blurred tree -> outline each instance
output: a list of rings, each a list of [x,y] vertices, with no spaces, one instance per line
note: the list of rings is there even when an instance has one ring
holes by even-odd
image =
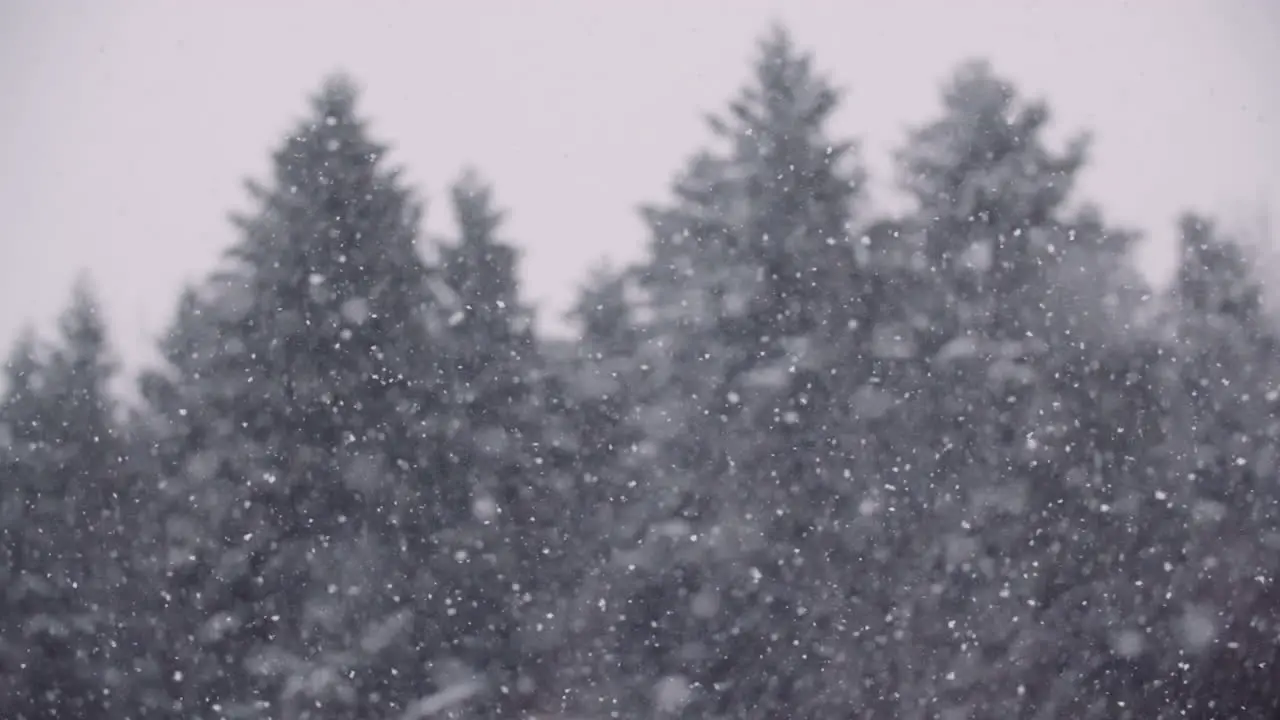
[[[901,704],[889,712],[899,717],[923,717],[935,711],[1020,716],[1060,712],[1047,699],[1077,652],[1097,653],[1094,635],[1070,642],[1042,630],[1044,619],[1112,568],[1104,552],[1095,571],[1080,571],[1110,538],[1096,526],[1133,486],[1126,479],[1140,450],[1125,444],[1141,440],[1149,399],[1131,379],[1127,360],[1140,346],[1126,339],[1142,289],[1126,260],[1134,234],[1109,228],[1091,207],[1073,211],[1066,204],[1087,154],[1083,136],[1055,152],[1043,138],[1050,114],[1043,102],[1024,100],[983,61],[963,64],[944,89],[942,117],[914,130],[898,155],[903,183],[916,205],[903,224],[911,288],[895,331],[920,361],[904,382],[887,386],[896,396],[909,397],[916,433],[895,466],[913,470],[901,480],[906,487],[885,509],[898,517],[883,581],[902,590],[887,612],[896,619],[885,629],[902,647],[889,675]]]
[[[643,343],[634,350],[624,392],[647,395],[635,418],[649,457],[628,476],[637,498],[616,520],[631,533],[615,547],[604,604],[619,647],[601,658],[618,664],[621,676],[646,679],[629,683],[628,706],[668,705],[691,716],[747,716],[785,706],[794,717],[817,716],[847,702],[857,687],[822,684],[825,646],[836,639],[832,617],[849,576],[806,571],[823,565],[814,531],[834,479],[816,445],[825,397],[822,353],[831,340],[860,325],[859,282],[850,226],[863,179],[853,144],[831,140],[826,128],[839,96],[780,28],[762,40],[750,84],[711,127],[726,149],[700,153],[673,187],[673,202],[644,210],[653,237],[649,258],[633,270],[641,297],[636,312]]]
[[[562,595],[572,589],[562,587],[561,562],[569,519],[563,515],[571,488],[550,459],[560,438],[548,416],[545,364],[533,333],[533,313],[519,295],[516,250],[498,236],[503,214],[495,208],[490,187],[473,172],[467,172],[452,188],[451,197],[458,235],[440,247],[440,275],[456,304],[448,320],[450,405],[437,411],[447,414],[449,481],[470,490],[471,518],[458,526],[443,562],[456,568],[460,562],[467,568],[452,599],[457,608],[449,634],[470,666],[483,669],[494,692],[476,708],[499,717],[513,717],[548,696],[554,669],[543,663],[561,643],[568,619],[560,609]],[[458,571],[442,567],[440,575]]]
[[[31,336],[21,338],[9,362],[6,394],[0,406],[0,478],[4,485],[2,521],[4,630],[0,646],[0,668],[5,679],[0,702],[2,716],[26,719],[61,717],[108,717],[125,679],[116,632],[125,609],[116,605],[114,596],[126,576],[122,551],[128,541],[121,533],[124,473],[120,472],[125,447],[118,434],[109,386],[114,370],[107,346],[106,330],[89,285],[81,280],[60,320],[58,343],[42,353]]]
[[[1280,627],[1280,593],[1276,588],[1280,542],[1280,489],[1275,482],[1280,455],[1280,346],[1272,319],[1265,316],[1261,282],[1246,246],[1222,234],[1210,219],[1188,214],[1179,221],[1182,254],[1169,299],[1170,311],[1164,321],[1171,340],[1163,367],[1170,404],[1169,423],[1174,440],[1163,452],[1170,478],[1183,478],[1169,489],[1170,523],[1181,529],[1186,539],[1165,592],[1182,602],[1168,609],[1161,645],[1162,695],[1186,717],[1273,717],[1280,709],[1280,685],[1273,670],[1280,658],[1275,639]]]
[[[383,160],[385,148],[367,139],[350,82],[335,77],[312,101],[312,113],[274,154],[272,187],[248,184],[258,210],[235,221],[242,233],[224,268],[186,298],[164,348],[168,366],[143,380],[170,499],[165,515],[171,612],[159,616],[192,639],[185,658],[171,642],[177,666],[164,677],[182,713],[207,704],[225,715],[245,717],[347,717],[351,712],[383,713],[431,690],[420,674],[383,673],[390,652],[401,666],[422,668],[447,652],[433,613],[441,600],[438,579],[420,572],[422,560],[437,551],[436,536],[469,513],[470,492],[446,472],[444,419],[434,410],[449,399],[443,364],[441,302],[430,290],[431,273],[415,247],[420,208]]]

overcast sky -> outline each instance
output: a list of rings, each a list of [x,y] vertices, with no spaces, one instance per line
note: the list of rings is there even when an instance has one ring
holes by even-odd
[[[365,87],[363,109],[377,138],[394,145],[393,160],[429,198],[428,231],[447,231],[441,191],[466,164],[474,164],[494,182],[499,201],[511,211],[506,235],[524,249],[525,287],[546,321],[562,313],[589,267],[601,257],[635,258],[645,239],[634,206],[663,197],[668,180],[706,136],[700,116],[721,106],[745,80],[754,42],[772,19],[782,19],[848,93],[835,129],[860,137],[881,187],[890,181],[888,155],[909,126],[937,112],[939,83],[962,58],[986,56],[1027,94],[1047,97],[1057,117],[1056,133],[1088,128],[1096,133],[1095,159],[1081,188],[1115,219],[1148,232],[1141,260],[1159,271],[1169,266],[1173,217],[1190,205],[1240,220],[1280,196],[1280,4],[1272,0],[899,1],[630,0],[292,2],[116,0],[10,0],[0,3],[0,341],[6,344],[26,321],[47,328],[79,271],[90,271],[110,317],[119,354],[132,363],[145,358],[169,319],[180,284],[208,272],[233,237],[226,213],[244,205],[242,178],[266,176],[268,154],[306,110],[305,100],[330,70],[347,70]]]

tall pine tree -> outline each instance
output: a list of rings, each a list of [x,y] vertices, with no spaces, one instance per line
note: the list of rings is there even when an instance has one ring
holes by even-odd
[[[866,328],[852,219],[863,178],[853,143],[834,140],[826,128],[840,95],[780,28],[761,41],[751,82],[711,126],[724,148],[699,154],[674,186],[672,202],[644,211],[653,236],[650,257],[634,271],[644,296],[637,313],[646,340],[632,361],[658,390],[640,410],[639,427],[649,438],[652,455],[636,472],[638,502],[618,522],[633,533],[617,548],[609,622],[618,641],[621,672],[664,687],[660,700],[701,716],[736,716],[785,707],[796,717],[816,716],[847,703],[857,688],[825,682],[828,645],[840,631],[843,581],[817,550],[828,542],[821,512],[842,479],[839,468],[828,468],[819,445],[828,391],[824,352],[853,328]],[[645,705],[652,703],[649,687],[628,701]]]
[[[4,637],[0,656],[4,675],[17,683],[5,688],[0,704],[6,717],[25,718],[107,716],[124,679],[119,661],[116,627],[122,620],[113,600],[124,579],[122,521],[124,446],[118,434],[109,384],[115,369],[107,345],[105,325],[89,286],[83,280],[75,289],[70,306],[60,318],[58,342],[42,353],[31,338],[21,340],[10,362],[6,393],[0,412],[4,443],[0,447],[0,469],[4,490]]]
[[[439,410],[447,420],[449,482],[469,489],[470,517],[458,525],[442,560],[441,574],[455,573],[453,602],[457,605],[447,635],[468,667],[482,673],[492,692],[480,703],[479,710],[500,717],[510,717],[548,701],[556,668],[544,662],[563,639],[565,615],[557,608],[563,590],[558,572],[567,518],[562,515],[567,493],[562,474],[551,462],[556,435],[547,420],[544,362],[533,332],[533,312],[519,294],[516,250],[501,237],[502,213],[495,207],[490,187],[471,170],[450,188],[457,235],[440,246],[440,276],[453,303],[447,322],[449,405]]]
[[[1164,584],[1182,603],[1166,611],[1156,667],[1164,672],[1163,709],[1182,708],[1192,717],[1273,715],[1279,710],[1275,664],[1280,661],[1274,639],[1280,627],[1280,597],[1273,580],[1280,568],[1275,559],[1280,543],[1280,492],[1274,483],[1280,463],[1280,340],[1264,311],[1261,282],[1249,250],[1205,217],[1188,214],[1178,222],[1181,257],[1169,296],[1169,314],[1164,321],[1171,340],[1164,364],[1172,441],[1162,457],[1171,476],[1183,480],[1170,488],[1171,524],[1179,528],[1180,550],[1175,572]]]
[[[1086,159],[1087,140],[1081,136],[1055,151],[1044,136],[1050,114],[1043,102],[1027,100],[983,61],[962,64],[944,90],[942,116],[914,130],[899,157],[903,185],[916,205],[902,225],[911,294],[903,298],[903,321],[894,328],[916,359],[909,377],[888,387],[916,417],[912,455],[894,460],[906,489],[886,504],[897,527],[882,583],[897,588],[883,633],[892,638],[888,675],[900,701],[890,712],[898,716],[920,716],[940,710],[994,714],[1065,711],[1053,698],[1078,652],[1098,658],[1108,639],[1103,627],[1117,607],[1083,619],[1070,603],[1095,591],[1091,583],[1105,572],[1128,573],[1105,554],[1092,566],[1080,554],[1106,545],[1125,517],[1107,512],[1131,492],[1140,449],[1126,452],[1123,441],[1141,442],[1151,397],[1131,375],[1128,354],[1146,352],[1125,338],[1135,320],[1124,301],[1141,292],[1126,263],[1133,234],[1110,228],[1089,208],[1074,210],[1068,205],[1075,180]],[[1049,622],[1075,624],[1080,640],[1064,644],[1046,631]],[[1120,409],[1103,408],[1121,397]]]
[[[436,551],[436,536],[467,512],[468,494],[444,472],[444,430],[435,424],[435,408],[448,399],[435,336],[444,325],[428,283],[430,274],[416,247],[420,208],[384,159],[386,148],[368,139],[350,82],[333,78],[313,100],[310,114],[275,153],[270,185],[248,184],[258,208],[235,221],[242,234],[223,269],[185,300],[166,347],[167,366],[144,383],[171,499],[167,524],[169,621],[190,638],[163,677],[179,712],[205,712],[209,707],[246,717],[342,717],[353,712],[382,714],[431,689],[417,676],[397,676],[389,667],[422,664],[443,654],[438,630],[426,608],[445,600],[420,572],[418,560]]]

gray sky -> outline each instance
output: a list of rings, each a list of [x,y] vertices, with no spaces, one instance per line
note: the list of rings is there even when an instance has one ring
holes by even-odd
[[[754,42],[772,18],[783,19],[848,95],[835,128],[860,137],[882,193],[889,180],[888,155],[908,126],[936,113],[939,84],[959,60],[986,55],[1028,95],[1045,95],[1056,113],[1058,133],[1087,128],[1096,132],[1095,160],[1081,188],[1115,219],[1149,233],[1141,261],[1158,273],[1168,268],[1173,217],[1191,205],[1238,219],[1266,202],[1280,212],[1280,81],[1280,4],[1273,0],[867,1],[674,0],[506,2],[168,2],[157,0],[9,0],[0,7],[0,302],[0,343],[29,320],[46,329],[79,270],[90,271],[112,322],[119,354],[132,363],[148,358],[182,282],[202,276],[234,238],[225,214],[245,204],[241,179],[266,176],[268,154],[305,110],[305,100],[329,70],[345,69],[364,85],[364,113],[429,200],[428,231],[447,231],[441,191],[470,162],[494,182],[500,202],[511,211],[506,235],[524,248],[525,287],[546,322],[560,316],[589,267],[600,258],[634,259],[645,241],[634,206],[663,197],[668,179],[707,137],[700,117],[721,107],[745,79]]]

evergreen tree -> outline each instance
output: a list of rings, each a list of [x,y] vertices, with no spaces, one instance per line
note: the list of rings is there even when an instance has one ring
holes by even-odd
[[[1178,224],[1181,256],[1172,290],[1174,298],[1190,315],[1184,318],[1188,322],[1194,322],[1194,314],[1199,314],[1207,319],[1218,316],[1246,326],[1257,322],[1263,308],[1261,287],[1251,271],[1252,259],[1242,245],[1232,239],[1222,237],[1212,220],[1192,214],[1181,217]]]
[[[1273,715],[1279,708],[1275,674],[1267,671],[1280,661],[1273,639],[1280,622],[1274,578],[1280,567],[1275,559],[1280,518],[1280,493],[1274,483],[1280,455],[1280,365],[1277,338],[1263,311],[1261,284],[1247,250],[1205,218],[1188,214],[1179,221],[1182,254],[1170,295],[1170,313],[1164,322],[1172,335],[1164,367],[1172,442],[1163,456],[1170,477],[1185,479],[1169,490],[1170,524],[1179,528],[1182,542],[1173,575],[1164,583],[1183,603],[1169,610],[1158,665],[1167,679],[1161,695],[1169,708],[1181,708],[1192,717]]]
[[[0,702],[7,716],[30,719],[55,716],[63,703],[59,681],[73,681],[77,674],[69,671],[69,644],[48,630],[53,623],[37,612],[57,608],[59,589],[46,579],[56,561],[36,531],[39,525],[31,520],[33,515],[61,515],[57,508],[47,509],[57,498],[54,488],[41,489],[47,478],[41,476],[39,456],[44,447],[41,435],[48,408],[41,403],[38,392],[42,385],[36,338],[29,331],[20,337],[6,364],[6,386],[0,435],[3,463],[3,529],[3,601],[4,632],[0,634],[0,684]],[[36,674],[35,661],[52,671]],[[73,698],[80,694],[82,688],[75,687],[68,692]],[[33,616],[45,618],[43,622],[32,623]]]
[[[1125,520],[1108,512],[1142,484],[1133,478],[1153,403],[1149,382],[1134,374],[1130,358],[1148,351],[1125,339],[1137,318],[1125,303],[1143,291],[1128,269],[1126,254],[1134,235],[1107,227],[1093,209],[1070,211],[1066,202],[1086,157],[1083,137],[1054,152],[1043,137],[1050,115],[1044,103],[1024,100],[984,62],[963,64],[944,91],[942,117],[913,131],[899,158],[904,184],[917,206],[903,224],[915,292],[904,299],[903,321],[892,326],[917,362],[906,380],[888,386],[894,396],[909,397],[917,434],[910,455],[891,456],[909,487],[886,506],[897,517],[893,559],[884,565],[883,583],[900,588],[891,604],[894,623],[885,629],[901,647],[889,673],[903,702],[891,712],[905,717],[945,709],[984,714],[1055,713],[1059,683],[1080,655],[1098,657],[1107,652],[1107,627],[1116,623],[1117,604],[1101,604],[1095,618],[1059,617],[1075,601],[1105,587],[1104,572],[1128,573],[1105,551],[1093,564],[1081,557],[1119,541],[1109,524]],[[1044,631],[1050,618],[1075,624],[1079,637],[1070,641]]]
[[[549,398],[555,401],[549,421],[563,426],[570,442],[560,464],[569,477],[578,478],[569,507],[568,548],[560,572],[572,622],[558,662],[563,711],[607,712],[603,705],[636,692],[637,677],[620,675],[615,668],[630,645],[615,638],[618,608],[610,605],[619,595],[612,564],[614,548],[636,537],[635,524],[646,519],[641,508],[648,498],[637,478],[643,478],[654,461],[652,441],[642,427],[643,410],[662,392],[643,357],[645,331],[636,320],[630,292],[635,286],[633,273],[599,267],[583,287],[568,318],[576,323],[582,335],[573,342],[547,343],[549,361],[553,362]]]
[[[1062,153],[1050,149],[1043,137],[1051,113],[1043,102],[1022,100],[1007,80],[996,75],[987,63],[973,60],[958,69],[943,92],[943,116],[913,131],[898,157],[904,187],[916,202],[917,225],[923,232],[923,258],[930,272],[948,291],[942,299],[955,309],[949,323],[936,325],[932,331],[945,337],[972,331],[994,340],[1018,340],[1037,309],[1035,293],[1044,292],[1046,265],[1059,250],[1049,233],[1064,222],[1063,209],[1086,158],[1087,136],[1077,136]]]
[[[458,236],[440,247],[440,275],[454,303],[449,325],[449,405],[439,411],[447,416],[449,481],[469,489],[472,517],[458,527],[441,573],[456,573],[459,562],[467,570],[457,578],[456,610],[449,636],[469,665],[482,670],[492,688],[506,688],[481,707],[499,717],[511,716],[545,700],[552,668],[539,667],[541,658],[554,647],[561,631],[553,627],[561,591],[556,570],[566,518],[560,517],[564,489],[555,487],[558,476],[549,460],[554,437],[546,420],[543,362],[533,334],[533,313],[519,295],[516,250],[499,237],[502,215],[493,205],[491,189],[473,172],[467,172],[452,188],[451,196]]]
[[[657,390],[637,361],[645,336],[628,297],[628,288],[634,285],[632,274],[601,268],[597,269],[582,289],[569,317],[579,325],[581,336],[560,359],[560,378],[564,385],[556,392],[570,412],[578,441],[573,457],[576,472],[588,482],[577,495],[584,542],[596,542],[615,531],[616,512],[636,500],[613,471],[632,459],[632,447],[647,439],[639,426],[637,410],[647,404]]]
[[[444,432],[432,411],[447,399],[436,345],[442,323],[428,285],[429,273],[415,246],[420,211],[384,158],[385,148],[367,139],[350,83],[334,78],[312,102],[312,114],[274,155],[272,186],[248,185],[259,208],[236,222],[242,233],[226,267],[185,300],[167,346],[168,367],[145,382],[171,500],[167,528],[170,617],[197,648],[163,675],[178,712],[199,712],[197,704],[248,717],[334,717],[353,712],[384,713],[431,689],[422,677],[390,673],[391,666],[420,667],[442,655],[443,642],[428,610],[445,601],[419,572],[420,560],[437,551],[436,536],[467,512],[468,493],[444,473]]]
[[[614,624],[622,673],[649,681],[629,702],[649,705],[655,683],[666,705],[697,688],[684,712],[709,716],[734,716],[785,707],[796,717],[817,716],[848,701],[857,688],[824,683],[825,643],[833,640],[846,575],[833,577],[817,549],[828,540],[814,529],[839,473],[823,465],[823,451],[812,444],[820,435],[825,395],[823,353],[833,339],[865,325],[857,291],[861,284],[851,232],[852,214],[863,177],[853,144],[833,141],[825,129],[839,95],[779,28],[762,41],[752,82],[730,106],[730,116],[710,121],[728,148],[700,154],[674,188],[674,202],[644,212],[653,234],[651,257],[636,270],[644,294],[645,342],[633,362],[662,390],[647,401],[638,420],[655,453],[634,477],[642,500],[618,522],[633,532],[618,557]]]
[[[4,675],[16,681],[0,699],[6,717],[24,718],[106,716],[124,679],[116,661],[116,628],[120,620],[111,600],[123,581],[121,514],[123,448],[114,422],[114,402],[107,389],[114,370],[107,347],[105,327],[87,283],[76,286],[70,307],[61,315],[59,341],[46,353],[39,353],[32,337],[22,338],[10,362],[6,396],[0,408],[0,423],[5,429],[0,454],[4,485],[4,634],[3,653]]]

